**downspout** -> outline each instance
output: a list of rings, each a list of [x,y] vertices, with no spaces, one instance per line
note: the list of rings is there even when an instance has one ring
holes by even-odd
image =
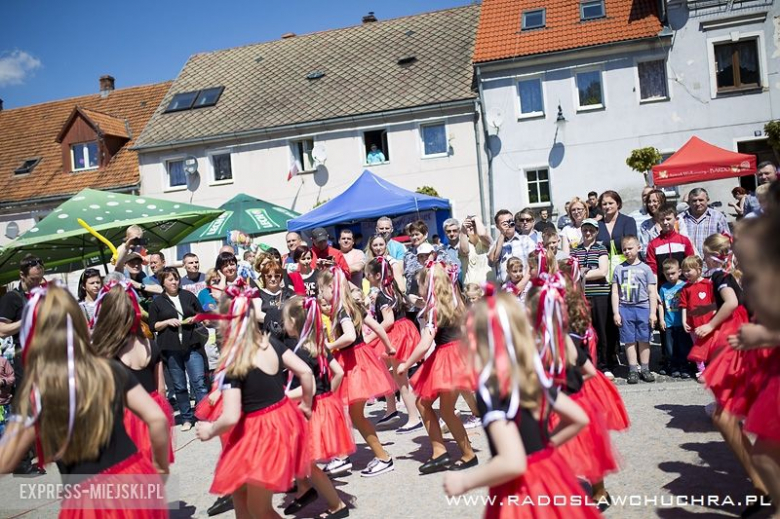
[[[478,181],[480,204],[480,217],[483,222],[487,221],[485,218],[486,209],[483,181],[484,183],[481,161],[480,136],[479,125],[482,118],[480,115],[480,102],[478,98],[474,100],[474,124],[475,140],[477,164],[478,176]]]
[[[484,135],[485,151],[488,163],[488,195],[489,199],[488,216],[482,221],[489,229],[491,225],[492,217],[495,213],[494,190],[494,182],[492,166],[493,156],[488,144],[489,140],[489,135],[487,127],[485,124],[486,116],[484,102],[484,95],[481,76],[480,66],[476,66],[476,74],[479,97],[479,105]]]

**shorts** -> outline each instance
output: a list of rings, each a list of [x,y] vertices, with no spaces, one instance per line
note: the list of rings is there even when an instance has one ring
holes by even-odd
[[[623,325],[619,328],[620,342],[626,344],[640,342],[649,342],[652,335],[652,331],[649,324],[650,312],[649,307],[629,306],[624,306],[620,305],[619,311]]]

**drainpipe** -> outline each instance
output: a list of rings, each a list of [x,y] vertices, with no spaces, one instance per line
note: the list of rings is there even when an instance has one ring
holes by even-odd
[[[479,106],[484,135],[485,151],[488,162],[488,194],[489,200],[488,215],[483,221],[488,228],[492,226],[491,222],[492,217],[495,213],[494,190],[494,182],[492,166],[493,156],[488,144],[489,136],[487,126],[485,125],[486,117],[484,102],[484,95],[481,76],[480,66],[476,66],[476,73],[479,98]]]
[[[488,221],[485,218],[486,209],[484,188],[483,183],[483,171],[481,163],[480,135],[479,126],[481,118],[480,114],[481,112],[480,99],[474,99],[474,127],[478,177],[478,181],[480,204],[480,217],[484,223]]]

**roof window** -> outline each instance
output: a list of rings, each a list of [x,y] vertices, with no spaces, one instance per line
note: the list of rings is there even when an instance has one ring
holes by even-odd
[[[165,111],[167,113],[189,110],[189,109],[213,106],[216,104],[225,88],[220,86],[201,90],[179,93],[175,94]]]
[[[321,78],[325,76],[325,72],[317,70],[311,72],[306,75],[306,79],[313,80]]]
[[[543,8],[539,9],[529,10],[523,12],[522,23],[522,30],[529,30],[533,29],[544,28],[546,24],[546,10]]]
[[[193,106],[195,108],[207,107],[216,105],[224,89],[225,88],[220,86],[199,91],[198,95]]]
[[[402,66],[411,64],[417,61],[417,60],[416,56],[407,56],[400,58],[397,62],[398,64]]]
[[[606,17],[604,0],[581,0],[580,7],[581,21],[584,21]]]
[[[26,159],[20,167],[14,170],[14,174],[27,174],[31,172],[37,165],[41,161],[40,157],[30,159]]]

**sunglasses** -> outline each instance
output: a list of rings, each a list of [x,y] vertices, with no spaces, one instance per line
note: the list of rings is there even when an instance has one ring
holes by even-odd
[[[530,223],[534,221],[534,219],[532,218],[521,218],[517,220],[521,223]]]
[[[283,275],[279,274],[268,274],[264,277],[272,279],[281,279]]]

